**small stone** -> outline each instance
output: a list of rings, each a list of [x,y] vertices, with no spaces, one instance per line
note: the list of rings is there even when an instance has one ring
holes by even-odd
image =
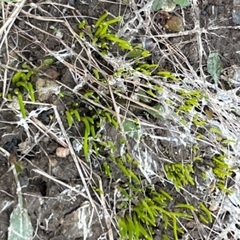
[[[183,21],[181,17],[176,16],[172,16],[172,18],[171,16],[169,20],[168,18],[166,25],[165,26],[169,31],[174,32],[179,32],[183,30]]]
[[[56,80],[59,75],[60,75],[59,72],[58,73],[55,69],[51,68],[52,69],[48,69],[46,72],[46,73],[51,79],[52,80]]]
[[[240,9],[239,11],[233,10],[232,13],[232,20],[234,24],[239,25],[240,25]]]
[[[68,148],[58,147],[56,150],[56,156],[61,158],[65,158],[70,154],[70,150]]]
[[[237,25],[240,25],[240,0],[233,0],[233,4],[232,19],[233,23]]]
[[[219,208],[219,202],[215,201],[212,200],[210,204],[209,210],[212,212],[214,212],[218,210]]]
[[[38,100],[40,101],[44,101],[48,99],[52,94],[59,94],[60,90],[61,87],[55,82],[52,80],[45,79],[41,78],[38,78],[36,82],[36,88],[38,95]]]

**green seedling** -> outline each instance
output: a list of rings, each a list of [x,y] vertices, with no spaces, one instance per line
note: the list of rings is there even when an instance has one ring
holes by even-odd
[[[89,158],[89,136],[91,131],[90,128],[90,123],[87,117],[83,117],[82,120],[84,122],[85,128],[84,133],[84,137],[83,150],[85,158],[88,162]]]
[[[104,193],[105,192],[101,189],[97,187],[92,186],[92,189],[97,193],[103,195]]]
[[[20,90],[16,88],[14,91],[17,96],[18,102],[20,108],[20,112],[21,112],[23,118],[25,119],[27,116],[25,106],[23,99],[23,97],[20,91],[18,91]]]
[[[36,102],[35,97],[34,91],[35,92],[34,88],[31,82],[30,81],[32,76],[37,74],[37,72],[41,70],[43,67],[51,65],[53,63],[53,59],[45,59],[42,64],[38,67],[34,69],[31,68],[26,62],[22,64],[22,66],[23,70],[20,70],[15,73],[12,78],[12,83],[14,87],[14,91],[17,96],[21,113],[22,113],[22,117],[25,118],[27,117],[26,111],[23,99],[23,95],[24,91],[28,93],[29,97],[32,102]]]
[[[79,35],[82,39],[85,35],[89,36],[92,41],[92,45],[93,44],[97,46],[102,50],[109,50],[110,45],[111,43],[116,44],[123,50],[131,51],[134,49],[133,48],[129,42],[121,38],[117,37],[117,35],[112,33],[110,29],[111,26],[118,23],[122,21],[122,17],[118,17],[111,19],[107,19],[109,18],[109,14],[110,13],[106,12],[96,21],[94,28],[91,27],[85,22],[84,21],[79,24],[78,27],[81,31]]]
[[[96,95],[93,91],[89,91],[85,93],[84,96],[85,97],[89,99],[92,99],[93,101],[98,103],[100,98],[101,97],[97,96]]]
[[[91,117],[80,117],[80,115],[77,109],[70,109],[65,112],[67,121],[69,127],[73,127],[72,126],[75,118],[78,122],[83,122],[84,124],[84,133],[83,148],[83,152],[86,159],[89,160],[89,138],[90,136],[94,138],[97,136],[95,128],[95,125],[94,120],[95,116]],[[97,147],[95,143],[95,148],[97,151]]]
[[[87,24],[88,23],[84,20],[85,21],[80,22],[78,26],[78,29],[82,30],[83,29],[84,29]]]
[[[217,185],[218,189],[219,189],[227,194],[232,194],[233,192],[233,191],[226,187],[226,184],[224,180],[219,179],[217,183]]]
[[[116,35],[112,34],[105,34],[104,37],[106,39],[113,43],[119,44],[118,45],[122,50],[126,50],[131,51],[133,50],[133,48],[130,43],[125,40],[118,38]]]
[[[100,75],[98,71],[95,69],[93,69],[93,73],[95,77],[95,78],[99,80],[100,79]]]
[[[69,128],[70,127],[72,127],[74,120],[74,118],[78,121],[82,120],[81,119],[79,112],[78,113],[77,109],[72,109],[68,110],[65,112]]]
[[[119,129],[119,124],[118,123],[115,119],[115,117],[110,115],[110,113],[105,111],[104,114],[107,118],[108,122],[112,124],[116,129]]]
[[[203,97],[203,93],[201,91],[197,90],[187,91],[183,89],[179,89],[181,90],[178,90],[178,92],[182,97],[186,98],[190,98],[195,97],[199,99],[202,97]]]
[[[186,204],[180,203],[176,205],[176,208],[181,208],[186,209],[192,211],[197,211],[197,209],[193,206],[189,204]]]
[[[32,102],[35,102],[34,90],[32,84],[30,82],[26,82],[18,81],[17,83],[16,81],[16,86],[18,87],[22,87],[26,89],[29,94],[29,96]]]
[[[73,117],[72,114],[69,112],[71,111],[67,111],[65,112],[68,124],[69,127],[72,127],[73,123],[74,119],[73,121]]]

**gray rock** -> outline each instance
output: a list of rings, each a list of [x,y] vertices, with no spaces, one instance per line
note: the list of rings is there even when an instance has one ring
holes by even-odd
[[[232,15],[232,20],[234,24],[239,25],[240,25],[240,8],[239,11],[237,11],[233,10]]]
[[[233,23],[237,25],[240,25],[240,0],[233,0],[233,4],[232,19]]]

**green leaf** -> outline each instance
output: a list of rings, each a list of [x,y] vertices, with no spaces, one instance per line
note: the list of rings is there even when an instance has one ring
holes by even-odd
[[[170,240],[170,238],[165,234],[162,235],[163,239],[164,240]]]
[[[122,125],[125,132],[127,134],[131,137],[135,139],[139,139],[140,137],[139,129],[139,125],[136,122],[132,121],[126,119],[126,120],[123,121]]]
[[[145,110],[155,118],[158,119],[162,119],[162,115],[159,113],[163,111],[163,106],[161,105],[155,105],[157,106],[152,107],[158,111],[156,111],[149,109],[147,109]]]
[[[117,17],[113,19],[109,20],[105,22],[107,25],[112,25],[116,23],[118,23],[122,21],[122,17],[118,16],[120,17]]]
[[[181,203],[179,204],[177,204],[176,207],[179,208],[185,208],[193,211],[197,211],[197,209],[193,206],[189,204],[185,204]]]
[[[26,209],[21,207],[20,204],[18,204],[13,211],[10,217],[10,225],[8,229],[8,240],[27,240],[32,239],[33,235],[33,228],[29,217]]]
[[[144,58],[149,56],[151,55],[150,52],[142,48],[140,47],[142,46],[137,46],[133,48],[132,51],[130,51],[127,55],[127,59],[134,59],[142,57]]]
[[[136,176],[134,172],[129,169],[128,168],[129,175],[136,183],[140,183],[140,181],[138,177]]]
[[[46,58],[43,62],[43,65],[46,66],[52,65],[54,61],[53,59],[49,58],[47,60]]]
[[[180,81],[180,79],[175,76],[174,75],[174,74],[168,71],[161,71],[157,72],[157,74],[158,75],[165,78],[175,81]]]
[[[117,37],[116,35],[107,33],[107,34],[104,35],[104,39],[105,38],[114,43],[117,43],[122,50],[127,50],[132,51],[133,49],[133,48],[130,43],[124,40]]]
[[[172,200],[174,199],[165,191],[161,189],[160,191],[162,195],[164,195],[167,199]]]
[[[84,136],[83,149],[85,158],[88,160],[89,154],[89,145],[88,142],[89,144],[89,140],[88,137],[89,135],[86,128],[85,130]]]
[[[210,132],[215,133],[221,135],[222,135],[222,134],[221,130],[216,127],[211,127],[210,130]]]
[[[23,169],[20,163],[21,162],[16,162],[14,163],[17,173],[22,173],[23,171]]]
[[[172,219],[173,223],[173,232],[175,240],[178,240],[177,226],[177,221],[174,215]]]
[[[102,16],[98,18],[97,22],[95,24],[96,27],[99,27],[102,22],[108,17],[108,12],[105,12]]]
[[[148,215],[151,221],[149,222],[154,226],[156,226],[155,221],[155,217],[153,212],[153,208],[152,207],[148,205],[147,200],[146,202],[143,198],[142,202],[143,208],[144,209],[148,212]]]
[[[68,124],[69,128],[70,127],[73,125],[73,118],[70,112],[71,111],[67,111],[65,112]]]
[[[173,0],[154,0],[152,6],[152,11],[154,11],[155,12],[160,10],[161,9],[165,11],[173,11],[176,5]]]
[[[124,219],[119,218],[118,221],[118,223],[120,231],[121,239],[125,239],[125,238],[127,235],[127,227],[126,223]]]
[[[80,29],[80,30],[84,28],[86,26],[87,22],[85,20],[81,22],[78,24],[78,29]]]
[[[181,7],[186,7],[190,5],[190,1],[188,0],[174,0],[172,1]]]
[[[132,219],[129,217],[128,216],[126,220],[128,229],[128,236],[126,236],[130,239],[134,239],[135,232],[139,237],[139,232],[137,228],[135,226]]]
[[[17,96],[18,101],[21,113],[23,118],[25,119],[27,116],[27,115],[24,102],[23,99],[23,97],[20,91],[18,90],[20,89],[15,89],[14,91]]]
[[[35,102],[35,98],[33,85],[29,82],[27,84],[28,88],[28,92],[31,100],[33,102]]]
[[[27,62],[25,62],[22,64],[22,68],[26,69],[30,69],[30,67]]]
[[[20,71],[19,71],[15,73],[12,78],[12,83],[14,84],[20,80],[21,80],[22,76],[26,74]]]
[[[138,228],[140,233],[144,236],[146,240],[152,240],[153,239],[145,229],[139,221],[135,221],[137,222],[134,222],[137,227]],[[135,218],[134,220],[136,220]]]
[[[201,202],[199,204],[201,209],[206,215],[208,218],[208,222],[212,223],[213,221],[212,214],[208,208]]]
[[[208,57],[207,64],[207,70],[211,77],[213,78],[216,85],[218,84],[218,82],[221,72],[221,61],[218,53],[212,52],[214,53],[210,53]]]
[[[110,178],[112,178],[112,175],[110,166],[105,162],[103,164],[104,169],[104,173]]]

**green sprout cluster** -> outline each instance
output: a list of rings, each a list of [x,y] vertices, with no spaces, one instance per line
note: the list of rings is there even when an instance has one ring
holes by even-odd
[[[117,44],[120,49],[123,50],[132,51],[133,49],[130,43],[127,41],[123,39],[118,37],[117,35],[112,33],[111,29],[113,25],[121,22],[122,18],[120,17],[109,19],[109,14],[110,13],[106,12],[100,17],[99,17],[94,26],[94,27],[89,26],[87,22],[85,21],[79,23],[78,27],[81,31],[79,35],[81,38],[90,37],[91,40],[93,45],[95,45],[102,50],[105,51],[109,50],[111,44]]]
[[[191,175],[192,174],[194,173],[194,170],[192,165],[191,164],[173,163],[175,164],[164,164],[164,168],[166,175],[167,179],[173,183],[177,191],[181,190],[179,189],[189,184],[194,185],[194,181]]]
[[[232,191],[226,187],[226,180],[232,175],[233,171],[233,169],[223,160],[226,160],[227,156],[221,155],[216,155],[212,157],[213,165],[214,163],[213,172],[216,176],[218,180],[216,186],[221,190],[231,195]]]
[[[18,71],[14,74],[12,78],[12,82],[14,90],[14,93],[17,97],[21,113],[23,118],[27,118],[27,115],[24,102],[24,98],[23,96],[25,92],[29,95],[30,100],[35,103],[35,92],[34,87],[31,81],[31,77],[39,72],[43,67],[51,65],[54,61],[51,59],[45,59],[41,65],[35,69],[30,67],[26,62],[22,65],[22,69]]]
[[[29,95],[30,98],[32,102],[36,102],[35,101],[34,89],[32,84],[30,81],[32,75],[36,74],[36,72],[30,68],[27,64],[23,64],[23,66],[21,66],[27,70],[25,72],[22,70],[21,70],[15,73],[13,77],[12,78],[12,83],[14,87],[14,94],[18,95],[17,96],[18,101],[21,113],[22,113],[22,117],[25,118],[27,117],[23,96],[24,91],[26,91]]]

